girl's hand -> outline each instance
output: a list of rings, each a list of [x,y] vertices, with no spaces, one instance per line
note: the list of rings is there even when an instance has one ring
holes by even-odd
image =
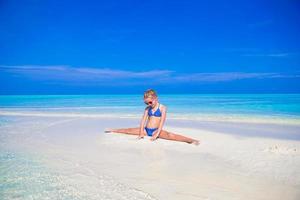
[[[156,130],[150,139],[152,141],[156,140],[158,138],[158,134]]]
[[[153,136],[149,139],[152,141],[156,140],[158,138],[155,136]]]
[[[139,139],[143,139],[144,137],[145,136],[140,136],[140,135],[136,138]]]

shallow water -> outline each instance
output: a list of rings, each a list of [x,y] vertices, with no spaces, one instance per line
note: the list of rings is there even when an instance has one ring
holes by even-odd
[[[31,158],[27,155],[23,155],[19,153],[7,152],[2,150],[0,153],[0,179],[1,185],[0,189],[1,199],[20,199],[24,200],[31,199],[60,199],[64,200],[83,199],[91,200],[96,199],[155,199],[148,194],[120,183],[110,177],[102,175],[97,175],[88,171],[84,174],[81,172],[70,171],[66,172],[58,172],[48,168],[38,161],[38,157]]]

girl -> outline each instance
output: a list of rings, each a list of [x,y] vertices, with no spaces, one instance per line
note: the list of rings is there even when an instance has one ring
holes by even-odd
[[[178,134],[172,133],[162,129],[166,118],[166,113],[167,107],[159,103],[158,99],[157,94],[152,88],[144,92],[144,102],[147,106],[145,109],[143,117],[140,124],[140,128],[135,128],[113,129],[108,129],[104,132],[109,132],[122,133],[127,134],[138,135],[138,139],[142,139],[146,134],[152,138],[149,140],[153,141],[159,138],[170,140],[185,142],[192,144],[198,145],[199,141],[194,139],[183,136]],[[146,126],[144,126],[146,121],[147,121]]]

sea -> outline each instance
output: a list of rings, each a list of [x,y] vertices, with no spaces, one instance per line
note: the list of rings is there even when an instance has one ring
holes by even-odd
[[[167,107],[167,118],[207,121],[239,121],[263,123],[279,123],[298,124],[300,121],[300,94],[165,94],[159,96],[159,102]],[[140,118],[146,106],[143,101],[143,96],[139,94],[123,95],[116,95],[20,95],[0,96],[0,117],[9,116],[51,116],[55,117],[59,116],[72,117],[117,117]]]

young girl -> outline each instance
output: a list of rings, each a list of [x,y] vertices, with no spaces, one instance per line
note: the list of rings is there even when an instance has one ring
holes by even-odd
[[[122,133],[127,134],[138,135],[138,139],[142,139],[146,134],[152,138],[149,140],[153,141],[159,138],[170,140],[185,142],[192,144],[198,145],[199,141],[194,139],[183,136],[178,134],[172,133],[162,129],[166,118],[166,113],[167,107],[159,103],[158,99],[157,94],[152,88],[144,92],[144,102],[147,106],[144,111],[144,114],[139,127],[135,128],[113,129],[108,129],[104,132],[109,132]],[[144,126],[146,121],[147,121],[146,126]]]

